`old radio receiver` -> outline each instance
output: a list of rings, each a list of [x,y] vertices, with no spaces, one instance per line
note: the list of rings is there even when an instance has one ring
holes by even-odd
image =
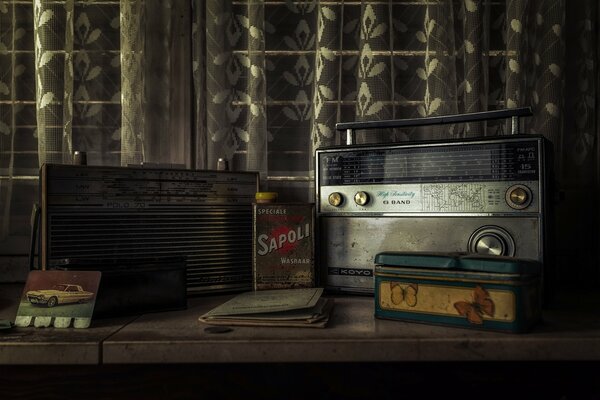
[[[46,164],[42,167],[40,176],[41,194],[41,244],[40,255],[42,267],[60,264],[66,259],[91,260],[95,259],[122,260],[183,256],[187,262],[187,293],[252,290],[252,202],[258,187],[258,174],[254,172],[241,172],[163,169],[142,167],[112,167]]]
[[[547,261],[549,225],[549,174],[551,151],[550,142],[540,136],[516,135],[486,138],[377,145],[352,145],[352,130],[359,129],[449,123],[513,117],[513,126],[519,124],[515,117],[531,114],[528,108],[409,120],[365,122],[337,124],[337,130],[348,130],[348,145],[343,147],[321,148],[316,151],[316,191],[317,213],[321,240],[320,265],[325,287],[331,291],[371,294],[373,290],[373,261],[376,254],[385,251],[414,251],[474,253],[510,256]]]

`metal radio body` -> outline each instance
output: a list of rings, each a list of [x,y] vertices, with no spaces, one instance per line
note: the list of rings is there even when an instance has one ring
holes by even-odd
[[[444,252],[478,253],[532,259],[543,262],[548,259],[549,223],[548,219],[550,143],[541,136],[516,135],[503,137],[382,145],[359,145],[317,149],[316,154],[316,200],[321,242],[320,264],[325,287],[331,291],[365,294],[373,294],[373,262],[376,254],[387,251]]]
[[[253,172],[240,172],[164,169],[140,167],[111,167],[45,164],[40,173],[41,194],[41,263],[43,268],[58,264],[66,259],[89,260],[124,260],[182,256],[187,262],[187,293],[252,290],[252,203],[258,187],[258,174]]]

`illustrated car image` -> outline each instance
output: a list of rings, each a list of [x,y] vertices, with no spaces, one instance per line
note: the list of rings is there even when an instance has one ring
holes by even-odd
[[[83,290],[82,286],[71,284],[57,284],[50,289],[27,291],[26,296],[30,303],[35,304],[44,304],[48,307],[53,307],[59,304],[76,303],[83,303],[88,301],[93,297],[94,293]]]

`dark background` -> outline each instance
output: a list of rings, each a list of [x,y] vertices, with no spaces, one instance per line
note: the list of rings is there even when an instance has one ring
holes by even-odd
[[[595,362],[555,362],[467,363],[422,363],[276,364],[180,365],[120,365],[95,367],[77,366],[24,366],[0,367],[0,384],[4,398],[19,399],[43,398],[47,399],[70,398],[150,399],[183,398],[213,399],[224,398],[265,399],[427,399],[431,398],[490,399],[520,399],[529,398],[552,399],[600,399],[599,364]]]

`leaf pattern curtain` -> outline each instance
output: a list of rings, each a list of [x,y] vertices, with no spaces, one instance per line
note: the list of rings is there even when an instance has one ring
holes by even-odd
[[[192,114],[179,97],[191,96],[191,91],[183,84],[169,84],[174,74],[184,75],[191,70],[189,55],[182,66],[172,67],[175,62],[182,64],[177,57],[186,47],[178,42],[189,43],[191,32],[180,32],[189,26],[189,3],[168,1],[108,0],[98,1],[60,0],[4,1],[0,2],[0,255],[27,255],[29,238],[29,219],[33,203],[37,202],[37,178],[39,167],[44,163],[70,163],[74,149],[87,152],[88,163],[94,165],[119,165],[138,164],[143,161],[182,164],[190,163],[192,151],[186,152],[190,138],[190,123],[182,121]]]
[[[63,4],[57,3],[43,2],[38,0],[34,4],[35,66],[36,84],[36,113],[38,140],[38,150],[41,164],[45,162],[61,163],[70,161],[72,151],[73,81],[74,74],[73,67],[73,1],[67,1]]]
[[[314,149],[342,142],[334,123],[361,120],[421,117],[531,105],[535,116],[522,121],[522,131],[546,135],[554,144],[556,176],[563,199],[556,208],[560,262],[569,270],[565,277],[582,282],[598,282],[600,241],[598,201],[600,184],[597,111],[599,7],[595,1],[537,0],[329,1],[307,0],[215,0],[167,1],[109,0],[0,0],[0,254],[26,253],[31,205],[37,198],[37,171],[42,162],[70,162],[72,150],[86,150],[90,164],[125,165],[142,161],[178,164],[215,169],[217,158],[226,157],[232,169],[260,171],[263,189],[278,190],[283,200],[313,200]],[[500,121],[449,126],[358,133],[358,142],[384,142],[506,134],[508,125]]]
[[[564,280],[582,281],[584,276],[598,278],[600,253],[596,250],[600,242],[597,226],[600,215],[597,207],[599,187],[598,124],[596,119],[598,6],[594,1],[568,2],[561,0],[491,0],[381,1],[257,1],[195,0],[195,51],[196,120],[207,122],[196,129],[201,142],[202,167],[214,167],[217,158],[227,157],[235,169],[260,170],[263,186],[277,189],[284,198],[304,200],[311,196],[314,171],[313,155],[315,148],[342,143],[334,128],[336,122],[421,117],[527,106],[532,106],[534,117],[522,120],[520,131],[544,135],[553,142],[556,154],[554,165],[563,200],[557,210],[557,232],[579,232],[575,235],[562,235],[557,247]],[[502,135],[509,133],[507,122],[494,122],[358,133],[360,143]],[[578,260],[576,270],[568,270],[569,260]],[[293,189],[304,176],[303,191]]]
[[[196,129],[201,143],[202,167],[215,167],[217,158],[226,157],[238,168],[259,170],[264,182],[296,173],[312,177],[313,169],[312,154],[315,148],[341,142],[334,129],[336,122],[345,121],[420,117],[532,105],[537,115],[523,128],[532,132],[544,130],[549,138],[557,139],[561,128],[553,118],[560,118],[562,79],[560,75],[564,44],[560,29],[566,6],[559,1],[534,1],[515,0],[506,2],[445,0],[421,2],[395,0],[383,1],[240,1],[195,0],[194,75],[197,104],[196,120],[206,122]],[[359,143],[503,134],[507,129],[503,123],[491,122],[452,127],[417,128],[390,132],[364,132],[359,135]]]
[[[91,151],[92,162],[96,164],[138,164],[144,160],[145,117],[144,112],[146,98],[144,88],[144,57],[148,53],[145,48],[145,15],[147,11],[142,0],[124,0],[109,2],[103,7],[92,2],[41,0],[34,0],[33,5],[33,27],[35,44],[36,108],[39,166],[45,162],[60,162],[69,163],[74,149]],[[83,134],[84,126],[110,130],[110,138],[105,138],[101,144],[96,142],[98,133]],[[85,137],[86,142],[76,141],[75,149],[73,143],[73,123],[74,119],[80,135]],[[155,8],[157,15],[161,9]]]

